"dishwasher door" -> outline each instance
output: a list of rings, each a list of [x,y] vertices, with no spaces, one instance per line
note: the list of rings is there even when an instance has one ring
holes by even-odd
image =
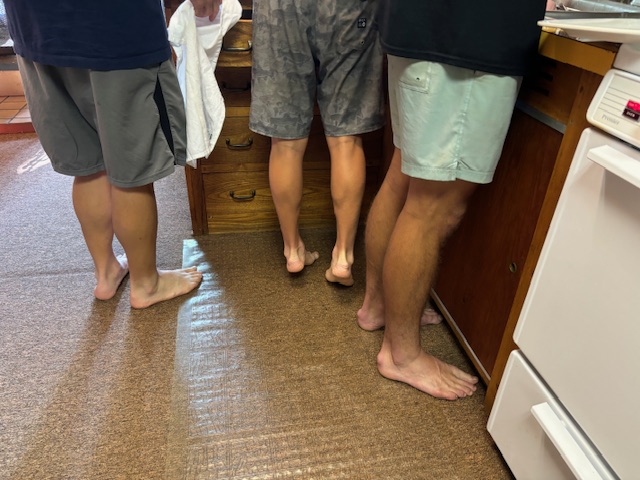
[[[514,340],[533,367],[604,459],[620,478],[637,478],[640,470],[639,434],[640,430],[640,244],[640,151],[598,130],[588,129],[583,133],[564,186],[514,335]]]

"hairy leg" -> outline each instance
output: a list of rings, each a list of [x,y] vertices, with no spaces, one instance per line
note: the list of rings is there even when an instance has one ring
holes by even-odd
[[[158,270],[156,264],[156,246],[158,222],[156,201],[153,184],[131,188],[110,187],[113,209],[113,227],[116,235],[125,250],[129,264],[131,290],[130,294],[131,306],[135,308],[145,308],[152,305],[190,292],[200,284],[203,275],[195,267],[173,270]]]
[[[271,192],[278,217],[284,245],[284,252],[287,270],[293,274],[302,271],[306,265],[311,265],[319,257],[318,253],[307,251],[300,235],[298,223],[302,199],[303,187],[302,161],[309,138],[290,140],[273,138],[269,162],[269,179]]]
[[[96,284],[94,295],[97,299],[107,300],[113,297],[122,281],[128,272],[128,265],[126,256],[115,256],[113,249],[114,232],[112,222],[111,186],[105,173],[101,172],[90,176],[76,177],[73,184],[72,197],[75,212],[81,226],[85,242],[92,257],[95,269]]]
[[[354,282],[351,270],[354,260],[354,245],[358,227],[360,213],[366,178],[366,164],[361,138],[357,136],[344,136],[342,137],[327,137],[331,160],[331,191],[336,222],[336,240],[332,253],[331,264],[325,274],[326,280],[346,286],[352,286]]]
[[[410,178],[401,173],[400,150],[395,149],[390,165],[382,185],[374,200],[368,216],[365,233],[366,267],[366,289],[363,304],[357,314],[358,323],[361,328],[371,331],[384,327],[384,306],[382,292],[382,266],[390,237],[406,198]]]
[[[473,394],[476,388],[477,378],[443,362],[422,350],[420,342],[420,321],[430,290],[435,273],[441,247],[445,239],[458,223],[464,212],[467,199],[476,186],[466,182],[435,182],[411,178],[407,198],[393,230],[384,260],[382,282],[384,302],[385,333],[382,347],[378,355],[378,368],[382,376],[405,383],[436,397],[451,400]]]

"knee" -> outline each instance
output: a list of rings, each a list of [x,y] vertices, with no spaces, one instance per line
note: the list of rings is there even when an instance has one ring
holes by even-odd
[[[404,211],[411,215],[418,221],[424,222],[425,228],[434,233],[443,240],[447,238],[458,226],[466,213],[466,202],[460,201],[452,201],[451,197],[435,195],[425,202],[414,203],[409,200],[405,206]],[[407,204],[412,206],[406,209]]]
[[[271,153],[273,156],[285,158],[290,157],[298,158],[303,156],[306,149],[308,138],[298,139],[287,139],[271,138]]]
[[[466,203],[462,203],[451,206],[445,214],[444,223],[444,235],[447,236],[455,230],[462,220],[466,212],[467,208]]]
[[[327,136],[326,139],[332,163],[339,162],[347,162],[351,164],[356,163],[361,163],[364,167],[365,157],[361,136],[349,136],[331,137]]]

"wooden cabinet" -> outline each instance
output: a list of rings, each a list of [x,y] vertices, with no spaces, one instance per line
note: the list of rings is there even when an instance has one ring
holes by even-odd
[[[200,160],[196,169],[187,166],[186,173],[194,235],[280,229],[269,187],[268,170],[270,139],[249,130],[249,117],[251,97],[251,65],[252,59],[251,36],[251,2],[243,2],[243,18],[225,35],[215,74],[225,101],[226,116],[222,131],[213,151],[208,158]],[[316,110],[303,163],[304,186],[300,223],[301,228],[335,225],[330,188],[330,157],[320,117]],[[363,143],[367,160],[367,182],[361,217],[364,219],[379,184],[383,160],[383,130],[363,135]]]
[[[534,71],[525,78],[494,180],[491,184],[479,187],[470,202],[467,214],[444,248],[439,275],[432,292],[435,303],[440,307],[463,347],[488,385],[486,406],[491,407],[509,352],[515,348],[512,337],[559,195],[581,133],[587,126],[586,111],[603,75],[611,65],[615,54],[611,52],[596,71],[590,67],[572,65],[557,51],[548,56],[541,55]],[[569,48],[575,48],[580,43],[564,38]]]
[[[498,352],[506,322],[530,246],[536,223],[562,140],[562,134],[521,111],[516,109],[504,148],[500,164],[491,187],[480,186],[472,198],[466,216],[458,229],[448,241],[443,252],[441,269],[435,288],[436,295],[457,327],[458,333],[471,348],[479,369],[484,377],[489,377]]]

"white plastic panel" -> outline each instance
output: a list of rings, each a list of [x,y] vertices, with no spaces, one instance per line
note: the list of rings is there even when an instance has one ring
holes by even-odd
[[[593,125],[635,146],[640,148],[640,77],[618,70],[610,70],[605,76],[598,89],[587,111],[587,120]]]
[[[640,459],[638,446],[640,382],[638,347],[640,343],[640,191],[636,177],[640,163],[640,152],[612,137],[594,129],[587,129],[582,136],[555,213],[513,338],[528,360],[613,470],[620,478],[636,478],[640,469]]]
[[[598,454],[575,426],[571,424],[571,419],[558,407],[553,394],[538,377],[536,373],[526,361],[520,351],[514,351],[510,356],[488,422],[488,429],[515,477],[519,480],[572,480],[576,478],[587,480],[612,479],[616,478],[600,460]],[[542,411],[544,427],[532,411]],[[552,416],[544,406],[551,406]],[[581,476],[575,476],[574,471],[579,472]],[[551,431],[551,437],[544,429]]]

